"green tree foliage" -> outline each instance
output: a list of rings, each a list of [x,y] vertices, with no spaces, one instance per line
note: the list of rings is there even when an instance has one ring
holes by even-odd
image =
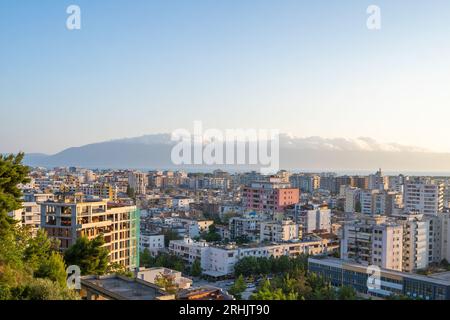
[[[13,290],[13,295],[9,298],[16,300],[78,300],[79,296],[76,291],[65,288],[60,287],[57,282],[52,281],[49,279],[37,279],[35,278],[28,282],[28,283]]]
[[[309,273],[307,269],[307,255],[301,255],[295,258],[288,258],[286,255],[278,258],[263,258],[247,257],[240,260],[235,267],[235,274],[247,276],[260,275],[264,276],[271,275],[275,276],[272,280],[264,279],[251,297],[251,299],[258,300],[353,300],[357,298],[355,290],[350,287],[344,287],[337,289],[333,287],[321,277],[313,273]]]
[[[17,156],[11,155],[6,156],[0,155],[0,239],[3,237],[11,237],[11,232],[14,230],[15,222],[12,218],[7,215],[8,212],[19,209],[21,206],[22,199],[21,201],[22,194],[17,185],[29,182],[28,173],[29,171],[27,167],[21,164],[24,154],[20,152]]]
[[[344,286],[340,288],[338,292],[338,300],[356,300],[357,297],[356,292],[352,287]]]
[[[192,263],[191,270],[191,274],[192,276],[197,277],[201,276],[202,272],[201,263],[199,259],[197,259]]]
[[[229,293],[233,295],[236,299],[241,299],[241,294],[247,289],[247,285],[243,276],[244,275],[240,275],[236,280],[229,290]]]
[[[164,237],[165,247],[168,247],[171,240],[180,240],[181,238],[177,232],[169,229],[170,230],[164,230],[163,233]]]
[[[141,251],[139,256],[140,260],[139,265],[140,263],[140,267],[144,267],[149,266],[153,263],[153,258],[148,248],[146,248],[142,251]]]
[[[67,289],[65,281],[65,266],[61,255],[55,251],[54,242],[48,238],[44,231],[39,231],[36,237],[31,237],[28,229],[19,227],[13,219],[7,216],[7,212],[21,208],[22,195],[17,185],[28,182],[28,168],[22,165],[23,153],[16,156],[0,156],[0,299],[42,300],[47,299],[55,300],[70,299],[78,299],[79,295],[75,292]]]
[[[103,246],[105,243],[103,236],[98,236],[97,238],[90,240],[86,237],[81,237],[70,247],[65,252],[64,257],[67,265],[76,265],[80,268],[82,275],[102,275],[106,273],[108,266],[108,250]]]
[[[168,274],[164,274],[162,273],[155,277],[155,284],[161,288],[166,292],[170,294],[176,294],[179,289],[179,288],[175,281],[175,276]]]
[[[127,188],[126,192],[129,198],[134,199],[136,198],[135,192],[134,188],[133,188],[128,185]]]
[[[295,258],[289,258],[286,256],[282,256],[278,258],[272,258],[274,257],[267,258],[245,257],[239,260],[236,264],[234,269],[236,276],[242,275],[246,276],[257,275],[281,274],[283,273],[292,272],[296,270],[307,270],[307,256],[301,255]]]
[[[152,257],[148,251],[148,255],[145,250],[141,254],[141,260],[140,265],[147,268],[154,267],[164,267],[179,271],[181,272],[185,271],[186,267],[184,261],[180,257],[166,253],[162,253],[155,257]]]
[[[51,280],[57,283],[62,287],[66,286],[66,282],[67,276],[65,263],[62,256],[56,252],[51,252],[47,259],[45,259],[40,262],[38,267],[34,274],[35,277],[40,278],[46,278]]]
[[[134,276],[133,272],[128,269],[123,265],[119,263],[115,262],[108,264],[108,266],[106,272],[108,274],[114,274],[124,276],[129,278],[133,278]]]
[[[213,224],[209,228],[208,232],[203,233],[201,237],[208,242],[217,242],[222,240],[221,236],[217,233],[216,228]]]

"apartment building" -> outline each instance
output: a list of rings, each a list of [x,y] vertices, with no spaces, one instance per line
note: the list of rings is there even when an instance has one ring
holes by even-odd
[[[251,241],[258,241],[260,237],[260,224],[264,219],[255,213],[251,213],[247,215],[242,217],[234,217],[229,220],[229,228],[230,240],[235,240],[244,237]]]
[[[36,235],[37,232],[40,227],[41,217],[40,205],[35,202],[22,202],[22,208],[13,211],[8,213],[9,216],[18,222],[21,227],[29,228],[29,230],[32,235]]]
[[[141,172],[136,171],[134,172],[129,172],[128,177],[128,182],[129,186],[133,189],[136,195],[141,195],[146,194],[146,188],[148,180],[146,174]]]
[[[326,204],[316,205],[308,204],[310,205],[303,205],[297,204],[295,207],[295,221],[301,225],[302,230],[302,234],[308,234],[320,232],[331,232],[331,211]]]
[[[381,169],[374,174],[372,174],[368,176],[368,189],[371,190],[387,190],[389,186],[389,178],[386,176],[384,176]]]
[[[405,211],[410,212],[414,212],[422,214],[426,214],[437,215],[443,211],[444,205],[444,184],[436,182],[432,180],[414,180],[412,181],[406,181],[404,188],[404,197]]]
[[[118,196],[119,188],[108,183],[92,183],[94,184],[83,185],[78,188],[78,190],[87,196],[93,196],[98,197],[102,199],[107,199],[110,201],[115,202],[118,200]]]
[[[423,215],[419,214],[403,214],[401,215],[395,216],[396,221],[403,226],[403,235],[402,270],[405,272],[412,272],[418,270],[427,268],[429,264],[428,254],[429,240],[428,234],[430,226],[429,220],[425,219]]]
[[[357,204],[360,200],[360,194],[361,190],[359,188],[351,187],[346,187],[345,192],[345,198],[344,211],[347,213],[353,213],[355,212],[357,208]]]
[[[194,202],[194,199],[187,197],[178,196],[173,198],[172,199],[172,206],[178,209],[189,209],[190,205],[190,204]]]
[[[160,251],[164,249],[165,245],[164,239],[164,235],[156,232],[152,232],[142,231],[139,238],[140,246],[140,251],[142,251],[146,249],[148,249],[152,256],[156,256]]]
[[[298,240],[302,237],[301,233],[302,231],[299,225],[290,219],[284,219],[281,221],[264,221],[260,223],[260,242],[284,242],[294,240]]]
[[[62,197],[52,202],[45,202],[41,204],[41,228],[45,229],[50,237],[57,238],[60,242],[60,248],[62,251],[66,249],[76,242],[77,238],[84,236],[91,239],[103,234],[105,241],[105,246],[109,252],[109,258],[110,262],[116,262],[130,269],[138,267],[139,259],[139,212],[135,206],[125,206],[104,201],[99,201],[87,202],[83,200],[82,195],[76,195],[73,197]]]
[[[315,191],[320,188],[320,176],[316,175],[308,174],[296,174],[290,176],[288,182],[290,182],[293,188],[297,188],[306,193],[312,193]]]
[[[364,265],[375,265],[383,268],[401,271],[403,258],[403,229],[402,225],[392,222],[387,221],[385,216],[372,216],[372,217],[361,215],[360,218],[353,221],[345,222],[342,227],[341,242],[341,258],[353,260]]]
[[[289,183],[283,183],[276,179],[271,178],[270,181],[266,182],[265,181],[252,183],[250,187],[244,187],[243,192],[243,200],[245,208],[252,210],[268,212],[279,212],[284,210],[288,206],[298,203],[300,194],[299,189],[291,187]]]
[[[375,189],[377,190],[362,190],[360,197],[361,209],[361,213],[371,215],[387,215],[389,216],[395,214],[400,213],[403,207],[403,197],[401,193],[390,191],[381,190]]]
[[[280,244],[260,245],[259,244],[239,246],[232,244],[221,246],[217,246],[211,245],[203,241],[197,241],[187,238],[183,240],[175,240],[170,242],[169,247],[169,252],[180,257],[187,263],[192,264],[197,258],[201,263],[203,274],[213,277],[220,277],[229,275],[233,273],[235,264],[241,259],[245,257],[263,257],[263,258],[287,256],[294,257],[303,254],[312,255],[327,254],[338,250],[338,243],[333,239],[327,238],[313,237],[304,241],[294,241]]]

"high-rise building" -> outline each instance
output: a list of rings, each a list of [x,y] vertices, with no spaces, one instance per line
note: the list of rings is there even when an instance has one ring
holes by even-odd
[[[357,208],[357,204],[360,203],[360,194],[361,190],[358,188],[351,187],[347,187],[345,191],[345,200],[344,211],[347,213],[351,213],[355,212]]]
[[[413,212],[425,214],[437,215],[443,211],[444,205],[444,184],[436,182],[432,180],[416,180],[414,181],[409,181],[405,183],[404,198],[405,212]]]
[[[402,258],[403,256],[402,268],[405,273],[427,268],[429,264],[428,254],[429,242],[429,236],[428,234],[430,226],[429,221],[420,214],[403,214],[401,215],[395,216],[396,221],[403,226],[403,249]]]
[[[341,252],[341,258],[345,260],[349,259],[364,265],[375,265],[382,268],[402,271],[403,249],[402,245],[403,239],[403,228],[401,224],[387,221],[385,216],[368,216],[362,215],[359,219],[352,221],[345,222],[342,227]]]
[[[381,169],[374,174],[368,176],[368,189],[373,190],[387,190],[389,181],[387,176],[383,176]]]
[[[295,218],[297,222],[302,226],[302,234],[306,234],[322,232],[331,232],[331,211],[326,204],[320,205],[303,205],[297,204],[295,207]]]
[[[137,172],[129,172],[128,179],[129,186],[134,190],[135,194],[140,195],[142,195],[146,193],[146,186],[148,181],[147,177],[145,173],[139,172],[135,171]]]
[[[243,190],[243,199],[245,207],[252,210],[270,212],[278,212],[283,211],[285,207],[295,204],[299,202],[299,189],[291,187],[289,183],[283,183],[276,179],[272,179],[266,183],[265,181],[252,183],[250,187],[245,187]]]
[[[75,243],[77,239],[83,236],[92,239],[100,235],[104,236],[105,242],[104,246],[108,249],[110,262],[118,263],[129,269],[139,267],[139,212],[135,206],[125,206],[104,201],[86,202],[81,198],[70,197],[68,198],[61,198],[53,202],[45,202],[41,204],[41,227],[47,231],[49,237],[55,238],[60,241],[60,249],[63,251]]]

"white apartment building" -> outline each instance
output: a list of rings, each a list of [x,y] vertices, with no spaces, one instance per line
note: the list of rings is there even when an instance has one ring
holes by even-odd
[[[189,209],[190,205],[190,204],[194,202],[194,199],[187,197],[174,197],[172,200],[172,206],[178,209]]]
[[[427,214],[436,215],[443,211],[444,203],[444,186],[442,183],[438,183],[431,180],[418,180],[414,181],[405,182],[404,197],[405,212],[415,212],[423,214]]]
[[[354,188],[350,187],[347,186],[345,190],[345,200],[344,211],[347,213],[354,213],[356,208],[356,205],[359,200],[360,196],[360,191],[362,191],[358,188]]]
[[[159,251],[163,250],[165,246],[164,243],[164,235],[162,234],[146,232],[141,232],[139,240],[140,244],[140,250],[142,251],[146,249],[148,249],[152,255],[152,256],[156,256],[159,252]]]
[[[389,222],[382,216],[369,216],[361,215],[359,219],[353,221],[345,222],[342,228],[341,241],[341,258],[345,260],[349,259],[365,265],[375,265],[383,268],[401,271],[403,256],[402,257],[403,248],[402,244],[403,240],[403,228],[400,224]]]
[[[333,252],[338,249],[338,244],[334,241],[330,239],[322,239],[317,237],[311,240],[268,245],[257,245],[237,246],[232,244],[224,246],[212,246],[203,241],[194,241],[188,238],[171,241],[169,245],[169,252],[182,258],[187,263],[192,264],[196,259],[200,260],[202,269],[204,274],[216,277],[229,275],[233,273],[236,262],[245,257],[279,257],[284,255],[294,257],[302,254],[315,255]]]
[[[361,208],[361,213],[369,215],[391,215],[400,213],[403,206],[403,198],[401,194],[396,192],[392,192],[376,190],[362,190],[360,198]]]
[[[440,231],[441,237],[441,251],[440,249],[441,256],[441,260],[446,259],[444,260],[450,261],[450,213],[444,213],[439,216],[439,218],[441,222],[441,233]]]
[[[295,207],[295,219],[302,227],[302,234],[307,234],[314,233],[319,231],[324,232],[331,232],[331,211],[327,205],[301,205],[297,204]]]
[[[368,178],[368,188],[371,190],[387,190],[388,186],[389,180],[387,176],[383,176],[381,169],[379,169],[379,171],[374,174],[369,175]]]
[[[41,214],[40,205],[35,202],[22,202],[22,208],[13,211],[8,213],[8,215],[18,222],[21,227],[26,227],[30,228],[31,234],[35,235],[37,231],[40,227],[41,218]]]
[[[264,221],[260,223],[260,242],[282,242],[294,240],[299,240],[301,237],[301,229],[298,224],[289,219],[284,219],[281,221]]]
[[[412,272],[418,270],[427,268],[429,264],[428,252],[429,242],[429,238],[428,234],[430,225],[429,220],[425,219],[423,215],[419,214],[404,214],[395,216],[396,221],[403,226],[403,254],[402,252],[403,259],[402,268],[404,272]]]

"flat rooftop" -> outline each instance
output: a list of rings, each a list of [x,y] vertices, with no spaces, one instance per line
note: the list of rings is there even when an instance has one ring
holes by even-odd
[[[428,277],[429,277],[441,280],[448,281],[450,282],[450,271],[446,272],[444,272],[433,274],[428,275]]]
[[[123,277],[113,275],[115,276],[104,276],[100,277],[92,276],[84,277],[81,281],[84,286],[99,292],[114,299],[121,300],[154,300],[159,297],[167,295],[157,287],[148,283],[145,283],[137,279],[130,279]]]

